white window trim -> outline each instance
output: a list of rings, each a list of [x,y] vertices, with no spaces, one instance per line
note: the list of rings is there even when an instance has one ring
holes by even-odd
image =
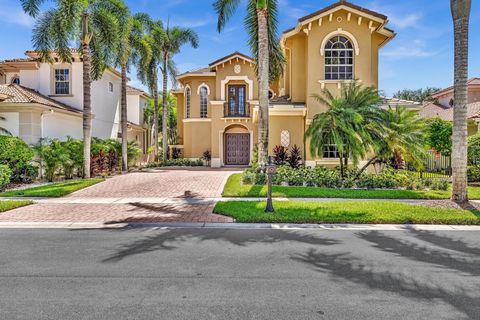
[[[325,56],[325,47],[328,41],[335,36],[342,35],[347,37],[353,43],[355,54],[357,57],[360,53],[360,48],[357,40],[354,36],[354,35],[349,32],[342,29],[343,28],[338,28],[337,30],[330,33],[326,35],[322,42],[320,49],[321,56]]]
[[[209,97],[211,93],[210,88],[206,83],[203,83],[199,85],[197,89],[197,94],[200,95],[200,92],[201,88],[205,87],[207,89],[207,93]]]
[[[253,84],[253,80],[249,79],[248,76],[228,76],[223,80],[221,80],[221,96],[220,100],[226,100],[226,86],[228,82],[233,81],[239,80],[240,81],[245,81],[248,85],[248,100],[253,100],[253,90],[254,92]]]
[[[188,85],[186,85],[184,91],[184,98],[185,96],[184,103],[184,118],[187,119],[191,118],[191,92],[192,94],[191,87]],[[187,90],[190,90],[190,108],[188,118],[187,115]]]
[[[71,65],[65,64],[60,64],[58,65],[53,65],[51,68],[51,97],[69,97],[73,96],[73,91],[72,93],[73,85],[73,78],[72,69]],[[55,71],[58,70],[66,70],[68,69],[69,71],[69,93],[67,94],[57,94],[56,91],[56,84]]]

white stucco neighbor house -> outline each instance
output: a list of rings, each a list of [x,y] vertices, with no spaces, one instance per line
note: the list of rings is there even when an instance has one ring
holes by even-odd
[[[15,59],[0,61],[0,115],[7,120],[2,122],[2,126],[16,136],[31,144],[37,143],[40,138],[56,138],[63,140],[70,136],[79,139],[83,138],[82,123],[83,97],[83,69],[82,62],[78,54],[74,52],[74,61],[70,64],[64,64],[57,60],[53,64],[40,62],[38,53],[34,51],[26,51],[26,58]],[[92,136],[103,139],[118,138],[120,127],[120,112],[121,76],[119,72],[112,68],[108,68],[104,73],[101,79],[92,83],[91,95],[93,119]],[[129,138],[137,141],[142,149],[146,152],[145,146],[149,144],[147,130],[143,122],[143,111],[146,106],[145,100],[149,99],[148,95],[140,89],[131,90],[131,87],[128,91],[128,100]]]

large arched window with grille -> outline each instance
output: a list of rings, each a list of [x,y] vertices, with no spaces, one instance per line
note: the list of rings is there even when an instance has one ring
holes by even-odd
[[[354,51],[353,45],[350,40],[343,36],[334,36],[329,40],[325,46],[325,80],[353,80],[354,57],[353,59]]]
[[[190,118],[191,100],[191,90],[188,86],[185,91],[185,118]]]
[[[203,118],[207,118],[208,112],[208,91],[207,87],[203,86],[199,89],[200,99],[200,117]]]

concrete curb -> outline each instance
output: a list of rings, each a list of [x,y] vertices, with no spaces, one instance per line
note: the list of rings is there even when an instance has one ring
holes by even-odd
[[[134,228],[167,229],[218,229],[241,230],[308,230],[331,231],[361,231],[366,230],[389,231],[423,230],[428,231],[480,231],[480,226],[466,225],[416,225],[368,224],[284,224],[228,223],[129,223],[107,224],[94,222],[0,222],[0,229],[71,229],[75,230],[90,229],[123,229]]]

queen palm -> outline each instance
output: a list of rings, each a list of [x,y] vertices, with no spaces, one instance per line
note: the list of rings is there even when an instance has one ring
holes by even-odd
[[[54,4],[53,8],[41,14],[40,6],[48,0],[20,0],[24,11],[31,16],[37,19],[33,32],[33,41],[34,49],[39,51],[41,61],[53,62],[53,50],[57,53],[59,60],[65,63],[73,63],[73,53],[70,47],[71,42],[77,42],[81,48],[81,55],[83,62],[83,126],[84,148],[83,152],[84,158],[84,177],[90,178],[90,157],[92,129],[91,94],[91,82],[101,77],[105,69],[114,60],[113,51],[119,44],[119,18],[108,9],[115,0],[87,0],[75,1],[49,0]]]
[[[120,20],[119,28],[120,34],[120,45],[116,53],[116,65],[120,67],[122,83],[121,84],[121,122],[122,146],[121,150],[122,160],[122,172],[125,173],[128,171],[128,138],[127,99],[127,81],[128,83],[127,72],[132,64],[137,64],[141,62],[145,63],[145,66],[139,66],[144,68],[148,66],[151,54],[151,49],[145,37],[145,25],[149,20],[148,16],[144,14],[131,15],[128,8],[122,0],[113,1],[110,9]]]
[[[249,36],[249,44],[257,62],[257,74],[259,86],[260,121],[259,130],[258,161],[262,167],[267,161],[268,155],[268,141],[269,133],[268,129],[269,113],[269,80],[277,79],[283,70],[284,58],[281,50],[277,33],[278,23],[277,18],[278,0],[248,0],[247,15],[245,21]],[[215,0],[214,7],[218,15],[218,23],[217,28],[220,33],[223,30],[228,20],[235,12],[241,2],[240,0]]]
[[[392,162],[395,167],[399,168],[406,161],[417,166],[421,166],[425,155],[424,138],[426,126],[424,120],[419,117],[416,111],[407,109],[406,107],[399,106],[395,108],[390,107],[385,110],[381,110],[381,118],[375,123],[380,125],[376,129],[370,131],[372,144],[372,149],[374,154],[358,173],[359,177],[371,164],[380,163]]]
[[[193,47],[197,49],[199,40],[197,35],[193,30],[188,28],[174,27],[171,28],[167,26],[164,35],[164,41],[159,45],[161,45],[160,49],[162,53],[162,61],[161,70],[163,77],[163,86],[162,90],[163,94],[162,99],[163,118],[162,125],[162,147],[163,159],[167,159],[168,145],[168,120],[169,116],[168,113],[169,109],[167,105],[168,100],[167,96],[168,90],[168,80],[169,74],[174,81],[176,77],[176,69],[173,62],[173,56],[179,52],[182,46],[188,43]]]
[[[468,93],[467,89],[468,73],[468,48],[469,22],[471,7],[471,0],[451,0],[451,11],[454,24],[455,51],[454,72],[454,115],[452,145],[452,195],[451,200],[459,202],[463,202],[468,201],[467,184],[467,150],[468,146],[467,135],[467,111]]]
[[[159,106],[158,73],[158,69],[162,61],[163,54],[162,56],[161,46],[165,38],[165,31],[163,27],[163,23],[159,20],[152,20],[149,16],[144,16],[144,21],[148,29],[148,33],[145,38],[146,43],[149,48],[150,55],[141,54],[139,58],[139,62],[137,70],[138,72],[138,77],[142,83],[148,87],[150,92],[154,99],[153,108],[152,131],[154,147],[154,156],[155,160],[158,160],[159,150],[159,132],[158,128],[159,118]]]

